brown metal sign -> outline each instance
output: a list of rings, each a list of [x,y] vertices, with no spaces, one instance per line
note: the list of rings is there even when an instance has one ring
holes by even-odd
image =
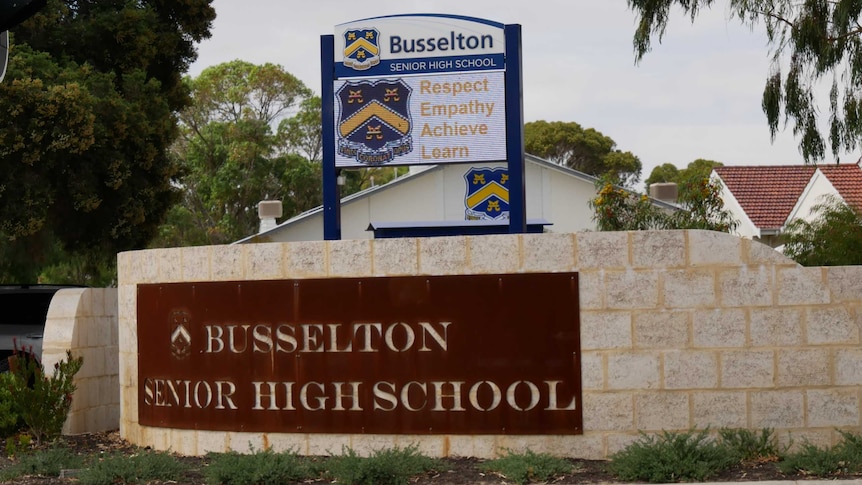
[[[139,423],[147,426],[226,431],[418,434],[578,434],[582,432],[578,283],[577,273],[428,276],[147,284],[138,285]]]

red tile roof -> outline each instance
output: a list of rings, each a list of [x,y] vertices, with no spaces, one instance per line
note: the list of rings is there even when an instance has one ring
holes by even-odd
[[[862,209],[862,168],[855,164],[849,164],[845,165],[823,165],[817,166],[836,189],[840,195],[848,205]]]
[[[802,193],[816,170],[815,166],[795,165],[797,166],[730,166],[716,167],[715,171],[720,177],[723,183],[734,196],[753,224],[760,229],[778,229],[783,226]]]

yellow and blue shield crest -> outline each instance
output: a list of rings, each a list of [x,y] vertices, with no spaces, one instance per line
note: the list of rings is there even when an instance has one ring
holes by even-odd
[[[345,46],[343,55],[344,57],[343,64],[357,70],[366,70],[378,64],[380,60],[379,33],[377,29],[355,29],[349,30],[344,33]]]
[[[474,168],[465,173],[466,192],[465,201],[467,220],[503,220],[509,218],[508,170],[504,167],[494,168]]]
[[[412,89],[403,80],[354,81],[345,83],[336,93],[340,114],[337,127],[338,154],[345,157],[352,158],[363,164],[370,165],[381,165],[392,161],[398,156],[412,152],[412,122],[409,105]]]

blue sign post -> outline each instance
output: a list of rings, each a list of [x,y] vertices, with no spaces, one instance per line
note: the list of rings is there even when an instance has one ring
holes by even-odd
[[[526,233],[524,181],[522,74],[521,63],[521,31],[519,25],[506,25],[482,19],[449,15],[416,14],[373,18],[337,25],[335,35],[321,35],[321,63],[323,124],[324,240],[341,239],[338,175],[341,169],[365,167],[504,161],[508,162],[509,182],[510,233]]]
[[[321,94],[322,124],[322,136],[323,140],[322,153],[323,198],[324,240],[341,240],[340,196],[338,183],[338,174],[334,163],[335,153],[333,112],[334,114],[333,73],[333,64],[334,40],[332,35],[327,36],[321,36],[321,67],[322,89]]]
[[[521,64],[521,25],[514,24],[505,26],[507,62],[511,67],[506,70],[507,139],[506,143],[510,180],[509,192],[510,222],[510,233],[526,233],[525,172],[524,145],[523,110],[523,82]]]

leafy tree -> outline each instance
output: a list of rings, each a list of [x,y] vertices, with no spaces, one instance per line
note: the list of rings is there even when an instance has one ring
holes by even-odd
[[[223,244],[258,232],[257,203],[262,200],[282,200],[287,217],[320,204],[320,165],[313,157],[319,157],[320,102],[303,83],[280,66],[268,63],[261,65],[236,60],[205,69],[197,78],[185,80],[193,96],[193,104],[180,113],[182,139],[173,147],[182,171],[179,181],[183,191],[183,201],[172,208],[154,245]]]
[[[322,165],[315,161],[309,160],[297,155],[292,155],[286,158],[286,165],[284,174],[281,179],[285,191],[282,199],[285,216],[289,217],[318,206],[322,204]]]
[[[526,123],[524,127],[525,150],[529,153],[545,158],[558,164],[596,176],[610,175],[622,186],[633,186],[640,179],[642,167],[640,160],[630,152],[623,152],[616,149],[616,143],[610,138],[591,128],[584,129],[576,122],[549,122],[542,120]]]
[[[627,187],[631,187],[638,183],[641,176],[642,166],[638,157],[628,151],[624,152],[617,150],[613,150],[604,156],[603,162],[605,167],[603,175],[607,175],[617,180],[620,185]]]
[[[714,168],[723,166],[723,163],[706,159],[696,159],[690,163],[686,168],[681,171],[680,182],[693,179],[709,179],[710,176]]]
[[[726,232],[732,232],[738,224],[729,211],[725,210],[720,196],[721,188],[720,184],[706,179],[692,179],[680,186],[680,195],[678,200],[679,210],[673,211],[657,207],[647,196],[614,186],[611,179],[605,178],[597,183],[598,194],[589,203],[594,212],[593,217],[599,231],[642,230],[700,229]]]
[[[310,161],[317,162],[322,162],[322,133],[321,100],[318,96],[313,96],[302,101],[299,111],[295,116],[281,121],[278,128],[278,143],[280,147],[288,147]]]
[[[752,28],[765,27],[771,54],[771,71],[766,80],[762,102],[773,140],[780,124],[791,122],[805,161],[817,161],[824,158],[826,149],[824,135],[818,127],[818,105],[815,91],[821,80],[831,80],[827,139],[832,153],[837,160],[840,150],[855,150],[862,135],[862,42],[860,24],[862,5],[858,0],[729,0],[731,17]],[[712,6],[716,0],[628,0],[628,4],[638,17],[634,38],[635,53],[638,61],[651,49],[654,36],[661,40],[667,27],[672,9],[678,7],[694,21],[702,10]]]
[[[179,78],[196,56],[193,44],[207,37],[215,14],[208,0],[145,0],[134,2],[122,0],[50,0],[39,13],[15,28],[7,75],[0,88],[0,254],[23,257],[13,265],[0,265],[2,280],[35,281],[44,267],[55,266],[68,257],[89,261],[84,284],[120,251],[144,246],[153,235],[176,194],[170,182],[177,169],[167,150],[177,134],[174,113],[188,104],[188,91]]]
[[[647,187],[654,183],[668,182],[680,185],[693,181],[709,179],[711,173],[714,168],[724,165],[720,162],[704,159],[697,159],[689,163],[687,167],[681,170],[672,164],[668,163],[655,167],[645,182]]]
[[[836,197],[827,197],[813,208],[814,219],[809,221],[798,219],[791,221],[782,237],[785,242],[784,254],[801,264],[807,266],[862,265],[862,215],[859,210],[849,206]]]
[[[645,185],[648,187],[655,183],[660,183],[675,182],[678,180],[680,171],[674,164],[669,163],[665,163],[655,167],[645,181]]]
[[[258,232],[257,203],[262,200],[281,200],[285,219],[322,204],[322,149],[321,100],[291,74],[276,64],[255,65],[239,59],[205,69],[196,79],[187,78],[186,83],[192,92],[193,104],[180,113],[182,137],[173,147],[181,170],[178,180],[184,198],[171,208],[151,245],[155,247],[229,243]],[[375,184],[382,184],[394,177],[396,172],[388,167],[342,171],[346,181],[340,192],[347,195],[369,187],[373,178]]]
[[[175,247],[204,245],[209,244],[210,239],[206,227],[197,223],[196,213],[190,207],[183,202],[174,205],[168,210],[164,222],[160,226],[157,234],[150,243],[150,247]]]

